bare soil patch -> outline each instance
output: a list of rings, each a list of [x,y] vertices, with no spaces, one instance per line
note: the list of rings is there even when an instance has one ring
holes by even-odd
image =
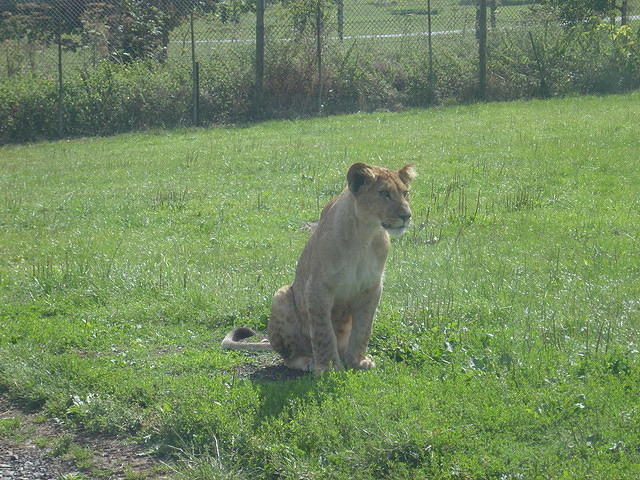
[[[309,373],[298,370],[292,370],[285,366],[281,358],[276,353],[268,353],[266,354],[254,354],[255,356],[250,363],[237,366],[234,370],[237,376],[241,378],[246,378],[256,382],[261,382],[284,381],[299,378]]]
[[[72,478],[88,478],[104,480],[123,480],[132,478],[150,480],[168,480],[167,468],[159,461],[136,446],[127,444],[120,439],[84,432],[70,431],[54,420],[44,419],[39,415],[22,411],[15,407],[4,397],[0,395],[0,422],[6,427],[0,429],[0,480],[56,480],[68,476]],[[82,463],[71,453],[60,452],[59,443],[61,438],[66,438],[67,442],[83,452]]]

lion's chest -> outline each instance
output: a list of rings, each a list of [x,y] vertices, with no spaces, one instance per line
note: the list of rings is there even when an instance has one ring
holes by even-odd
[[[386,258],[386,250],[382,256],[379,251],[371,248],[344,258],[342,267],[336,276],[334,294],[336,299],[339,303],[348,302],[365,292],[377,287],[382,281],[382,277]]]

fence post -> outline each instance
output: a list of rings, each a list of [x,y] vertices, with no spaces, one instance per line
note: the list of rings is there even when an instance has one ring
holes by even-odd
[[[317,0],[316,11],[316,38],[317,72],[318,76],[317,81],[317,104],[318,114],[322,114],[323,107],[322,100],[322,17],[321,0]]]
[[[432,19],[431,0],[427,0],[427,10],[428,32],[428,65],[429,73],[428,79],[431,89],[435,88],[434,87],[434,83],[433,60],[432,37]]]
[[[194,126],[200,126],[199,103],[199,63],[194,61],[192,74],[193,80],[193,106],[192,119]]]
[[[56,37],[57,38],[58,54],[58,90],[57,113],[58,133],[59,137],[62,137],[64,132],[63,117],[64,88],[63,79],[62,52],[62,46],[61,33],[59,28]]]
[[[492,29],[494,30],[496,29],[497,21],[496,17],[497,9],[497,5],[496,0],[490,0],[489,6],[490,10],[490,24]]]
[[[265,31],[264,24],[265,0],[256,0],[256,48],[255,71],[255,87],[254,110],[254,115],[258,117],[262,116],[264,107],[263,103],[264,99],[264,69],[265,47]]]
[[[344,0],[337,0],[337,21],[338,37],[340,40],[344,40]]]
[[[478,96],[480,100],[486,100],[487,66],[487,0],[478,0],[478,20],[477,24],[478,32],[477,31],[479,53],[478,78],[479,83]]]
[[[191,42],[192,64],[192,121],[195,126],[199,126],[200,122],[199,115],[199,64],[196,60],[194,26],[194,13],[192,9],[190,16]]]
[[[621,25],[627,25],[628,21],[628,0],[622,0],[621,11]]]

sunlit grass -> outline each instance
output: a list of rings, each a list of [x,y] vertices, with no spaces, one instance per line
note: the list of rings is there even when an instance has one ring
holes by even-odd
[[[638,384],[640,180],[640,94],[484,105],[264,124],[243,128],[158,132],[0,148],[0,389],[13,399],[94,431],[131,434],[166,453],[186,452],[179,465],[187,478],[556,478],[637,478],[640,459]],[[396,167],[412,161],[420,174],[412,191],[415,226],[393,245],[385,276],[385,288],[370,346],[379,370],[269,383],[243,378],[237,367],[264,363],[264,357],[220,351],[219,340],[228,328],[241,324],[264,330],[273,291],[292,280],[297,257],[309,234],[299,227],[316,218],[324,204],[343,187],[347,167],[356,160]]]

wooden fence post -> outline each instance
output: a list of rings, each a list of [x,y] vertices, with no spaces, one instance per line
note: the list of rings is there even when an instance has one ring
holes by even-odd
[[[64,122],[63,118],[64,98],[63,70],[62,61],[62,43],[60,29],[57,33],[58,59],[58,101],[57,110],[58,136],[62,137],[64,133]]]
[[[344,0],[337,0],[337,21],[338,37],[340,40],[344,40]]]
[[[265,0],[256,0],[256,48],[255,71],[255,79],[254,116],[259,117],[263,116],[264,104],[264,68],[265,46],[265,29],[264,24]]]
[[[196,60],[194,26],[194,14],[191,10],[190,18],[192,65],[192,122],[194,126],[199,126],[200,122],[199,113],[199,64]]]
[[[479,87],[478,92],[478,96],[480,100],[486,100],[487,67],[487,0],[479,0],[478,7],[478,20],[477,24],[478,32],[477,31],[479,54],[478,83]]]
[[[322,114],[323,109],[322,96],[322,46],[322,9],[321,0],[317,0],[316,13],[316,39],[317,83],[317,108],[318,114]]]
[[[433,70],[433,60],[432,37],[432,19],[431,0],[427,0],[427,10],[428,32],[428,63],[429,75],[428,79],[432,90],[434,87],[434,78],[435,78]]]

